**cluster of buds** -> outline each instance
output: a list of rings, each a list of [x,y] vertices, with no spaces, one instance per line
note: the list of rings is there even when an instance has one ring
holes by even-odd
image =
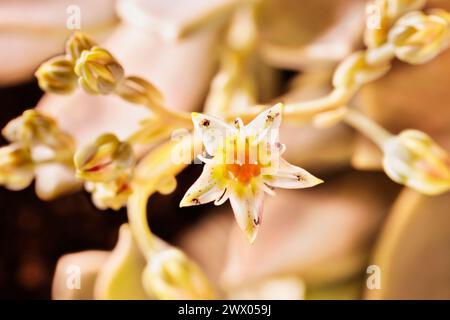
[[[131,192],[130,182],[135,161],[134,151],[129,143],[121,141],[113,134],[104,134],[99,137],[91,144],[77,150],[74,157],[74,161],[77,172],[76,173],[77,177],[86,181],[85,188],[91,192],[94,204],[100,209],[104,209],[111,208],[115,210],[119,209],[126,203],[127,199]]]
[[[389,30],[393,23],[400,17],[408,12],[422,9],[426,5],[426,0],[371,0],[367,6],[367,11],[369,14],[364,36],[364,41],[368,48],[373,48],[378,47],[386,43]]]
[[[396,136],[392,136],[385,141],[383,145],[384,157],[383,164],[386,174],[393,180],[425,194],[432,195],[440,194],[450,189],[450,157],[446,151],[439,146],[426,134],[417,130],[405,130]]]
[[[40,88],[45,91],[60,94],[67,94],[72,92],[78,85],[79,78],[75,71],[75,67],[83,52],[88,51],[95,46],[95,42],[81,33],[74,33],[68,40],[66,44],[66,53],[67,54],[55,57],[43,63],[36,72],[35,75],[37,77]]]
[[[161,92],[150,82],[137,76],[124,76],[124,70],[121,65],[109,51],[96,45],[94,41],[78,31],[66,43],[66,54],[51,59],[41,65],[35,74],[42,90],[53,93],[62,94],[70,93],[79,86],[87,93],[91,95],[116,95],[131,103],[145,106],[152,111],[152,119],[159,121],[164,118],[170,119],[165,128],[179,127],[180,125],[185,127],[190,125],[190,119],[188,114],[171,110],[165,107]],[[155,130],[147,127],[140,130],[135,136],[135,142],[146,136],[152,136],[156,141],[162,136],[167,137],[167,130]]]
[[[10,189],[15,190],[23,189],[30,185],[34,177],[35,166],[43,163],[56,162],[70,166],[75,146],[74,142],[70,135],[60,130],[56,122],[51,118],[34,109],[26,111],[19,117],[11,121],[2,131],[3,136],[12,144],[0,148],[0,183]],[[34,152],[39,148],[40,154],[46,154],[47,158],[39,158],[39,152]]]
[[[148,264],[144,270],[142,277],[144,287],[150,296],[154,296],[159,299],[169,300],[180,299],[191,300],[206,299],[210,299],[214,298],[214,291],[207,278],[199,267],[181,251],[175,248],[171,247],[170,248],[162,249],[151,254]]]
[[[114,91],[118,83],[120,83],[124,77],[124,72],[122,67],[110,53],[106,50],[97,46],[94,41],[81,33],[76,33],[66,42],[66,54],[51,59],[41,65],[35,74],[38,80],[38,84],[44,91],[62,94],[70,93],[79,85],[91,94],[108,94]]]
[[[426,2],[422,0],[376,0],[370,4],[378,8],[380,21],[380,28],[367,28],[366,33],[366,44],[368,48],[363,51],[355,52],[344,60],[336,69],[333,78],[334,91],[325,98],[303,103],[290,104],[287,108],[287,112],[292,118],[314,109],[315,113],[313,119],[318,125],[323,122],[321,118],[325,118],[325,122],[335,123],[345,118],[346,106],[357,90],[363,85],[380,78],[390,70],[393,58],[397,57],[398,59],[411,64],[423,64],[435,57],[448,47],[450,43],[450,14],[444,10],[431,10],[428,15],[416,10],[422,8]]]
[[[105,95],[115,93],[124,99],[133,103],[151,106],[161,106],[163,102],[162,95],[152,84],[145,80],[134,76],[125,77],[123,68],[108,50],[100,47],[92,40],[82,33],[78,32],[72,35],[66,42],[66,51],[65,55],[58,56],[49,60],[41,65],[35,74],[38,80],[38,83],[43,91],[61,94],[71,93],[79,84],[84,90],[90,94],[101,94]]]
[[[445,10],[432,10],[429,15],[419,12],[412,12],[404,16],[397,21],[390,31],[388,37],[389,41],[394,47],[394,51],[397,58],[403,61],[413,64],[421,64],[429,61],[450,45],[450,16]]]
[[[333,80],[333,84],[335,88],[350,91],[354,90],[362,85],[375,80],[383,76],[390,68],[391,60],[394,56],[403,61],[413,64],[419,64],[426,63],[447,48],[450,43],[450,21],[449,14],[443,10],[431,10],[430,16],[418,11],[407,14],[398,20],[389,31],[385,47],[373,48],[355,53],[350,56],[339,65],[335,72]],[[421,3],[416,2],[403,6],[401,10],[406,10],[421,6]]]

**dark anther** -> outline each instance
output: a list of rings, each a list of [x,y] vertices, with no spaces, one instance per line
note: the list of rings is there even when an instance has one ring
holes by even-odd
[[[274,117],[270,114],[269,113],[266,117],[266,121],[269,122],[270,122],[274,121]]]
[[[221,201],[224,196],[225,196],[227,189],[225,188],[222,194],[216,201]]]

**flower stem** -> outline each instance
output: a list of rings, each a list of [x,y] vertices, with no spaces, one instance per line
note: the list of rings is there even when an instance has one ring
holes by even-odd
[[[138,189],[133,192],[128,201],[128,208],[127,213],[130,227],[134,238],[143,255],[148,259],[151,253],[155,251],[156,245],[156,241],[149,227],[147,219],[147,204],[149,196],[155,191],[151,190]]]
[[[390,43],[387,43],[375,48],[368,49],[366,58],[368,63],[371,65],[375,65],[384,64],[388,61],[392,60],[395,56],[394,50],[394,46]]]
[[[34,165],[38,166],[50,164],[59,163],[63,163],[69,165],[73,165],[73,156],[72,154],[69,156],[65,155],[61,156],[57,156],[44,159],[33,159],[33,161]]]
[[[375,143],[381,149],[383,149],[383,146],[386,140],[390,138],[392,134],[375,122],[361,113],[355,110],[349,109],[344,119],[347,124],[351,126],[365,135]]]
[[[148,224],[147,217],[147,206],[148,198],[157,191],[161,192],[161,184],[164,177],[170,176],[174,177],[190,163],[174,163],[171,159],[174,148],[192,146],[188,150],[194,150],[192,145],[193,141],[193,137],[189,134],[180,141],[169,141],[152,150],[148,155],[141,160],[135,171],[134,181],[132,187],[133,191],[128,200],[127,211],[130,227],[134,238],[143,255],[148,259],[157,248],[158,244],[158,240],[152,233]],[[190,161],[194,160],[191,156]]]
[[[326,96],[318,99],[290,104],[285,104],[284,115],[286,119],[303,118],[312,118],[319,113],[329,111],[340,107],[347,104],[353,95],[354,91],[353,90],[339,89],[337,88],[332,91]]]
[[[335,89],[328,94],[328,95],[314,100],[285,104],[283,115],[285,120],[296,121],[310,121],[315,116],[320,113],[330,111],[346,105],[351,97],[352,97],[354,92],[341,89]],[[269,105],[256,105],[242,112],[234,113],[232,112],[227,114],[227,120],[232,120],[237,118],[241,118],[246,123],[252,120],[260,113],[269,107]]]

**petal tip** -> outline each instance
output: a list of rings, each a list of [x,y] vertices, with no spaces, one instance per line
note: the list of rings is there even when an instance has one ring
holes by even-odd
[[[193,195],[188,195],[190,196],[185,196],[180,202],[179,206],[180,208],[185,207],[194,206],[206,203],[207,202],[202,202],[198,199],[194,197],[191,196]]]
[[[282,112],[284,108],[284,104],[281,102],[279,102],[275,104],[272,108],[273,109],[280,109],[280,112]]]
[[[268,112],[272,114],[272,113],[276,114],[276,116],[281,116],[284,110],[284,104],[280,102],[273,105],[269,110],[268,108]]]
[[[325,181],[319,178],[315,177],[314,185],[318,185],[324,183]]]
[[[189,199],[186,196],[180,201],[179,206],[181,208],[191,206]]]
[[[250,245],[251,243],[251,245],[255,242],[257,235],[257,230],[255,227],[255,229],[249,232],[245,232],[246,237]]]

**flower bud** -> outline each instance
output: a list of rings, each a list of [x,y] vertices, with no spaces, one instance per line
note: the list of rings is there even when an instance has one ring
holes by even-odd
[[[20,146],[17,144],[12,144],[0,148],[0,184],[11,190],[20,190],[29,186],[34,178],[34,168],[30,153],[28,149]]]
[[[126,142],[121,142],[114,134],[103,134],[93,143],[85,147],[78,150],[75,154],[74,160],[77,171],[77,176],[85,180],[96,182],[110,182],[116,179],[125,172],[125,170],[129,169],[134,165],[135,159],[131,145]]]
[[[158,89],[153,85],[147,81],[141,78],[132,76],[124,79],[116,89],[116,93],[124,99],[128,101],[136,104],[140,104],[150,106],[156,105],[161,107],[163,104],[163,99],[162,95]]]
[[[392,19],[394,19],[407,13],[408,12],[422,9],[426,4],[426,0],[388,0],[387,3],[387,12],[388,16]]]
[[[180,299],[212,299],[214,296],[213,290],[208,280],[200,268],[183,253],[179,250],[174,248],[168,248],[155,253],[150,257],[149,263],[144,270],[143,275],[143,281],[144,287],[148,294],[156,296],[159,299],[169,300]]]
[[[76,32],[67,40],[66,45],[66,53],[71,59],[73,63],[76,63],[76,60],[81,57],[82,52],[86,50],[88,51],[89,50],[97,44],[91,39],[82,33],[80,32]]]
[[[377,65],[370,65],[366,59],[366,52],[360,51],[361,52],[356,52],[345,59],[337,68],[333,77],[333,85],[337,88],[341,88],[352,89],[360,86],[364,84],[375,80],[383,76],[390,68],[389,62]]]
[[[447,11],[442,9],[432,9],[428,11],[429,14],[440,17],[447,21],[450,25],[450,12]]]
[[[413,64],[420,64],[425,63],[432,59],[436,56],[450,44],[450,24],[444,16],[436,14],[426,15],[421,12],[412,12],[399,19],[389,32],[388,38],[390,43],[394,45],[395,56],[401,60]]]
[[[383,164],[385,172],[392,180],[405,185],[422,193],[430,195],[440,194],[450,189],[450,158],[447,152],[439,146],[425,133],[415,130],[405,130],[398,135],[388,139],[384,146],[384,157]]]
[[[393,22],[403,15],[409,12],[422,9],[426,5],[426,0],[372,0],[368,2],[367,9],[368,16],[367,25],[364,36],[364,41],[369,48],[372,48],[380,46],[386,42],[388,30]]]
[[[77,86],[77,77],[74,71],[74,63],[64,56],[57,56],[43,63],[36,72],[35,75],[37,78],[39,87],[46,92],[50,92],[60,94],[67,94],[73,91]]]
[[[115,180],[108,182],[94,182],[88,181],[85,186],[87,191],[91,192],[92,196],[92,200],[95,205],[98,209],[105,210],[109,208],[117,211],[125,205],[126,205],[128,198],[132,191],[130,184],[131,177],[127,174],[123,174]]]
[[[108,94],[114,91],[118,83],[123,79],[124,73],[123,68],[107,50],[95,46],[88,51],[83,51],[76,64],[75,68],[75,72],[78,76],[80,85],[88,92],[92,94]]]
[[[28,109],[21,116],[9,122],[7,126],[2,131],[3,136],[10,142],[17,142],[29,147],[37,145],[44,145],[50,148],[59,154],[65,153],[71,157],[74,149],[74,142],[71,136],[60,130],[55,120],[52,118],[41,113],[35,109]]]

